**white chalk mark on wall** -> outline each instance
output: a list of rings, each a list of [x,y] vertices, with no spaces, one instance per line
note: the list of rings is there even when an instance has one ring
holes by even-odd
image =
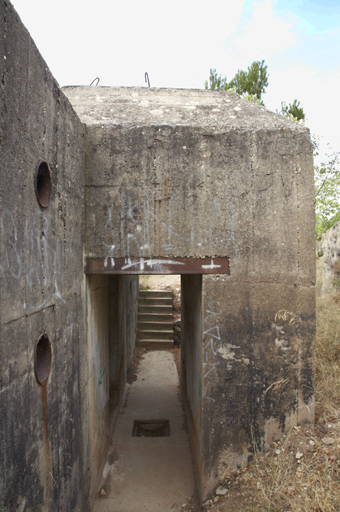
[[[166,272],[166,265],[184,265],[184,263],[179,261],[171,260],[153,259],[145,260],[142,258],[138,261],[130,262],[122,267],[122,270],[125,270],[133,268],[136,270],[144,270],[146,266],[153,270],[162,271]]]
[[[210,269],[221,268],[221,265],[215,265],[213,261],[213,257],[211,260],[211,263],[208,265],[202,265],[202,268],[205,269]]]
[[[218,353],[222,356],[223,359],[230,360],[234,360],[235,358],[235,351],[234,353],[233,349],[238,349],[241,347],[233,345],[230,343],[228,343],[224,345],[219,347],[218,349]]]
[[[4,239],[5,245],[5,253],[7,269],[11,275],[14,279],[19,280],[22,274],[22,260],[19,254],[17,247],[18,240],[17,233],[17,229],[15,223],[14,218],[12,214],[9,210],[5,209],[1,217],[1,233]]]
[[[15,217],[9,209],[4,209],[0,218],[0,237],[4,252],[4,257],[0,269],[2,277],[2,287],[5,289],[9,287],[11,278],[19,282],[24,279],[27,292],[27,303],[22,304],[27,311],[41,308],[54,298],[65,303],[61,292],[64,284],[63,257],[66,253],[69,257],[69,266],[72,266],[75,260],[75,248],[78,242],[75,237],[75,229],[73,225],[67,245],[63,237],[56,236],[47,216],[40,212],[25,220],[22,227],[18,230]],[[18,240],[20,232],[22,239]]]
[[[177,248],[176,242],[181,241],[200,247],[207,243],[211,256],[216,252],[215,247],[220,247],[224,242],[226,251],[230,248],[233,255],[238,259],[237,240],[235,236],[235,206],[230,204],[230,232],[228,237],[221,239],[219,233],[214,233],[219,208],[217,198],[212,199],[211,207],[206,214],[207,221],[206,234],[203,238],[197,239],[196,234],[195,218],[191,219],[187,227],[187,234],[179,233],[173,229],[173,212],[181,198],[176,195],[162,199],[162,201],[167,200],[167,215],[162,218],[150,208],[150,194],[146,193],[143,205],[135,204],[130,194],[122,194],[121,201],[121,208],[116,209],[112,203],[108,205],[106,218],[100,237],[101,244],[107,251],[107,257],[124,257],[136,259],[152,259],[152,244],[150,238],[150,230],[155,231],[157,226],[162,229],[167,240],[162,246],[162,250],[168,252],[175,252]],[[214,262],[212,257],[210,265],[202,265],[202,269],[214,269],[219,268]]]
[[[215,344],[219,344],[221,338],[220,336],[219,319],[222,312],[219,301],[210,301],[206,310],[206,314],[204,320],[205,329],[203,333],[205,345],[205,362],[203,362],[203,398],[214,402],[215,400],[209,394],[211,385],[210,380],[211,375],[215,374],[215,379],[217,375],[217,368],[220,363],[216,358],[218,352],[218,348]]]

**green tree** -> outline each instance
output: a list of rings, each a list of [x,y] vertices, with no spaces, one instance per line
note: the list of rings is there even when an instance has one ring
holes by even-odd
[[[227,78],[217,74],[216,69],[210,69],[209,81],[205,81],[205,88],[216,90],[220,89],[231,90],[251,101],[259,102],[262,105],[264,105],[261,99],[263,93],[268,85],[268,78],[267,67],[264,60],[260,61],[256,61],[252,62],[246,71],[238,70],[234,78],[228,83]]]
[[[264,60],[260,61],[255,61],[250,64],[247,71],[238,70],[235,76],[229,84],[230,88],[234,88],[236,93],[242,96],[247,94],[260,101],[262,96],[265,92],[265,90],[268,85],[268,80],[267,65],[265,65]]]
[[[321,239],[322,234],[328,230],[336,222],[340,220],[340,152],[333,152],[327,156],[325,161],[318,165],[314,165],[315,195],[316,233],[317,239]],[[319,149],[317,141],[313,138],[314,156],[317,157]]]
[[[222,77],[221,75],[217,75],[217,73],[216,69],[210,69],[210,71],[209,82],[205,80],[205,89],[218,90],[225,89],[229,89],[227,81],[227,77]]]
[[[300,103],[301,102],[296,99],[294,99],[293,103],[286,104],[286,102],[281,102],[281,111],[279,112],[278,113],[285,117],[286,117],[292,120],[299,121],[304,121],[305,119],[305,115],[304,111],[302,107],[300,107]]]

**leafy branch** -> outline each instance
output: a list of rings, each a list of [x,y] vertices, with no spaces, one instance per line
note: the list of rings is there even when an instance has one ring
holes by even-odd
[[[319,165],[315,164],[314,167],[315,193],[316,230],[317,239],[320,239],[323,233],[327,231],[332,225],[340,219],[340,152],[333,152],[325,156],[326,160]],[[318,156],[319,150],[319,145],[316,139],[313,137],[314,157]]]

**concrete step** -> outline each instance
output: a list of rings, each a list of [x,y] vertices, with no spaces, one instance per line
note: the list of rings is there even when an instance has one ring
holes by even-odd
[[[159,290],[141,290],[139,296],[139,304],[137,332],[138,346],[154,350],[174,348],[173,332],[172,291]]]
[[[137,329],[143,331],[147,330],[168,331],[173,330],[173,324],[171,320],[169,321],[160,322],[156,321],[147,321],[143,320],[142,322],[138,316],[138,320]]]
[[[144,339],[142,340],[138,340],[137,345],[137,346],[145,348],[157,350],[164,349],[169,349],[174,348],[174,344],[173,340],[165,340],[159,339],[161,340],[154,339],[148,340]]]
[[[140,290],[139,295],[139,297],[149,297],[172,298],[172,291],[160,290]]]
[[[160,340],[162,339],[166,340],[173,339],[173,330],[139,330],[138,328],[137,333],[137,337],[139,340],[150,339],[156,339]]]
[[[170,324],[174,323],[173,322],[173,315],[171,310],[171,314],[163,313],[152,313],[144,312],[146,313],[139,312],[138,317],[138,321],[145,322],[167,322]]]
[[[139,304],[142,305],[171,305],[172,307],[172,297],[151,297],[147,296],[143,297],[144,296],[139,296]]]
[[[156,314],[161,313],[172,314],[172,306],[168,305],[151,305],[139,304],[139,312],[142,313]]]

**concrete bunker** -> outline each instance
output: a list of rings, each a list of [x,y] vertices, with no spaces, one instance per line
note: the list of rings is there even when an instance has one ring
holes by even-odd
[[[311,352],[314,320],[314,255],[310,249],[314,244],[312,158],[309,135],[306,129],[228,93],[204,91],[160,90],[70,87],[63,89],[86,126],[85,203],[85,235],[86,273],[148,273],[156,270],[180,273],[192,264],[201,277],[183,276],[183,296],[191,295],[187,305],[187,317],[200,310],[200,318],[187,323],[188,339],[195,338],[195,343],[187,343],[184,349],[186,368],[185,391],[190,398],[191,436],[199,495],[204,499],[230,469],[246,463],[252,455],[254,437],[259,450],[296,421],[313,421],[313,394]],[[226,260],[231,270],[220,271]]]
[[[6,507],[12,509],[89,510],[94,499],[110,433],[110,414],[119,402],[119,384],[124,378],[118,359],[122,357],[127,365],[132,352],[133,324],[126,320],[135,316],[135,281],[131,271],[148,273],[155,264],[173,272],[185,261],[202,265],[202,272],[183,276],[183,296],[190,296],[186,307],[188,342],[183,352],[187,366],[186,391],[191,401],[193,440],[196,445],[197,486],[202,499],[209,495],[226,473],[250,460],[254,440],[259,449],[297,422],[313,422],[313,375],[311,346],[313,337],[315,305],[314,194],[312,150],[308,129],[246,101],[229,91],[220,91],[90,87],[59,88],[9,0],[0,1],[1,96],[0,151],[1,172],[0,233],[0,392],[1,464],[0,494]],[[52,349],[51,370],[47,386],[38,385],[34,369],[34,355],[40,334],[47,333]],[[51,184],[46,187],[49,206],[37,204],[35,185],[38,162],[48,162]],[[109,338],[120,335],[125,341],[110,357]],[[224,260],[229,262],[230,272],[217,273]],[[111,300],[116,319],[110,317],[108,307]],[[42,172],[42,185],[49,173]]]

